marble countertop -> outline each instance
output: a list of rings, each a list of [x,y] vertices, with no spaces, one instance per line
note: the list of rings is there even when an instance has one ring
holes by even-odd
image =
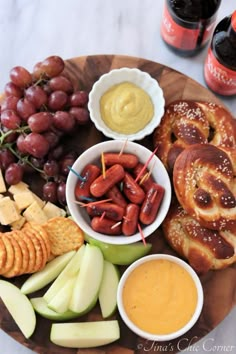
[[[189,76],[205,86],[203,75],[203,65],[207,51],[207,47],[195,57],[189,58],[181,58],[172,53],[164,44],[160,37],[160,25],[164,0],[121,0],[117,1],[105,0],[23,0],[0,0],[0,46],[1,50],[0,63],[0,93],[9,79],[9,70],[16,65],[22,65],[30,71],[35,63],[53,54],[58,55],[66,59],[74,57],[92,54],[118,54],[135,56],[155,61],[173,68]],[[195,352],[200,354],[210,352],[227,353],[236,353],[236,338],[235,333],[236,319],[236,310],[235,308],[217,328],[192,347],[185,349],[185,353]],[[9,354],[29,354],[33,352],[17,343],[0,329],[0,353]],[[222,0],[218,15],[218,21],[235,10],[235,1]],[[220,97],[222,101],[235,116],[236,114],[236,97],[226,98]]]

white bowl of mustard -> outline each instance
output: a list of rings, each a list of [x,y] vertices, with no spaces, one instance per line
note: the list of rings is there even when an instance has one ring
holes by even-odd
[[[136,68],[122,68],[115,69],[101,76],[98,81],[94,84],[89,96],[88,107],[91,119],[98,130],[102,132],[105,136],[115,139],[130,140],[130,141],[143,139],[145,136],[150,135],[159,124],[164,113],[164,108],[165,102],[162,90],[157,81],[147,73]]]
[[[195,324],[199,317],[203,306],[203,290],[199,278],[193,269],[184,261],[174,256],[163,254],[153,254],[142,258],[130,265],[123,274],[119,283],[117,295],[117,299],[118,309],[123,320],[128,327],[135,333],[141,337],[149,340],[158,341],[165,341],[174,339],[184,334]]]

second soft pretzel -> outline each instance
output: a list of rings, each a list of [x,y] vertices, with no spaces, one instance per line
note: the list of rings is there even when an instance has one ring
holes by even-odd
[[[202,225],[208,228],[217,230],[227,229],[235,230],[236,226],[236,204],[235,177],[232,162],[227,153],[219,148],[209,144],[196,144],[190,146],[183,150],[176,160],[173,172],[173,181],[175,192],[179,202],[186,211]]]

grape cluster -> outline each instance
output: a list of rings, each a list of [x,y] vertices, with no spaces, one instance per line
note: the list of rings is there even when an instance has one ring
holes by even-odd
[[[43,188],[43,195],[46,200],[56,203],[65,204],[65,187],[66,177],[69,171],[68,166],[71,166],[77,157],[74,152],[65,152],[60,139],[67,134],[71,134],[77,125],[83,125],[89,122],[89,113],[87,108],[88,94],[84,90],[75,91],[72,82],[64,73],[65,62],[58,56],[51,56],[34,66],[32,73],[23,67],[17,66],[10,71],[10,82],[6,83],[1,104],[0,119],[1,130],[0,141],[0,168],[4,173],[5,181],[10,185],[18,183],[23,179],[24,173],[38,171],[45,180]]]

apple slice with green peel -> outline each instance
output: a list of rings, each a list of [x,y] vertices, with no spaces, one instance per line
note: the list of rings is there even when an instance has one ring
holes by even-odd
[[[119,245],[115,245],[102,242],[103,241],[96,240],[87,235],[86,234],[85,239],[89,244],[94,245],[100,248],[103,254],[104,258],[105,259],[110,262],[117,265],[128,265],[132,263],[136,260],[148,254],[152,248],[152,244],[148,243],[147,242],[145,246],[142,242],[133,243],[135,244]]]
[[[119,282],[120,276],[118,269],[115,265],[105,260],[104,261],[104,267],[102,280],[100,288],[98,297],[101,310],[103,318],[106,318],[112,315],[115,311],[117,307],[117,290]]]
[[[67,311],[68,311],[70,301],[72,294],[73,289],[75,284],[76,276],[75,276],[68,279],[65,284],[60,290],[52,299],[48,304],[48,307],[53,310],[59,313],[63,313]]]
[[[75,284],[70,302],[69,309],[74,312],[81,313],[91,308],[91,307],[98,295],[99,290],[101,283],[102,278],[104,261],[103,256],[101,251],[98,247],[88,244],[86,244],[83,258],[81,262],[81,266]]]
[[[9,282],[4,280],[0,280],[0,297],[8,310],[21,331],[26,338],[29,338],[33,333],[35,329],[36,323],[36,317],[35,312],[31,303],[27,296],[21,293],[20,289],[14,285]]]
[[[78,317],[78,314],[71,311],[67,311],[63,313],[59,313],[52,310],[47,306],[47,302],[42,298],[44,297],[39,297],[35,298],[31,298],[30,300],[33,306],[35,311],[40,315],[45,318],[52,320],[59,321],[64,321],[76,318]]]
[[[21,292],[24,294],[29,294],[38,290],[39,290],[48,284],[52,281],[56,279],[56,278],[62,271],[68,263],[73,256],[75,255],[76,251],[71,251],[69,252],[57,257],[51,261],[47,263],[45,267],[40,271],[33,274],[24,282],[21,288]]]
[[[84,254],[85,250],[85,245],[82,245],[72,258],[71,258],[69,262],[52,284],[44,295],[44,299],[49,303],[53,298],[61,289],[64,286],[68,279],[78,274]]]
[[[114,342],[120,338],[120,332],[119,325],[117,320],[112,320],[110,321],[97,321],[91,322],[69,323],[60,323],[52,324],[50,336],[50,340],[55,344],[59,346],[71,348],[89,348],[96,347],[108,344]]]

